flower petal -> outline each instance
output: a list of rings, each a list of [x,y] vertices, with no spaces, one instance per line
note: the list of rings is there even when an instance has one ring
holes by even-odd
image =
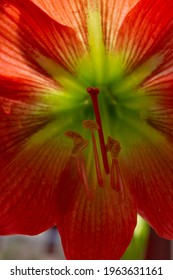
[[[21,74],[24,76],[22,77],[17,77],[4,76],[0,76],[0,83],[1,93],[0,91],[1,103],[3,99],[4,98],[9,99],[15,101],[15,100],[32,103],[37,100],[37,101],[42,99],[42,97],[46,95],[51,93],[51,91],[53,92],[57,91],[58,88],[59,90],[59,85],[51,79],[44,77],[41,78],[43,79],[39,79],[39,73],[35,73],[35,80],[32,80],[32,74],[31,77],[26,78],[25,74]]]
[[[144,75],[144,80],[140,81],[143,92],[154,101],[154,105],[149,107],[144,118],[151,126],[158,130],[168,138],[171,140],[173,139],[172,125],[173,119],[173,112],[172,107],[173,101],[172,97],[173,81],[173,26],[172,22],[173,18],[173,5],[172,1],[160,1],[149,3],[146,1],[140,1],[126,17],[119,32],[117,45],[119,50],[122,48],[124,53],[124,62],[128,71],[132,71],[134,67],[137,68],[136,73],[139,74],[139,68],[144,69],[143,65],[153,59],[151,66],[148,63],[148,74]]]
[[[75,32],[71,29],[56,22],[45,14],[45,13],[29,1],[15,1],[10,1],[10,4],[0,10],[0,67],[0,75],[5,76],[24,78],[30,81],[30,84],[33,81],[40,83],[44,83],[45,80],[50,83],[49,76],[45,70],[37,63],[37,59],[43,56],[53,60],[59,65],[70,71],[74,71],[76,60],[81,51],[81,44]],[[33,20],[37,17],[37,21]]]
[[[146,120],[150,126],[151,126],[159,131],[164,135],[165,135],[167,139],[169,139],[172,143],[173,139],[173,104],[173,100],[172,96],[166,95],[166,91],[165,90],[165,95],[159,94],[161,95],[157,97],[161,100],[163,98],[162,102],[170,102],[168,107],[164,106],[160,107],[151,109],[149,110],[147,115]]]
[[[0,171],[1,184],[0,191],[1,198],[0,201],[0,235],[21,233],[20,234],[34,235],[46,230],[55,224],[55,212],[57,201],[57,184],[59,173],[65,162],[65,153],[60,145],[60,141],[56,139],[34,147],[23,150],[6,166],[6,168]]]
[[[124,53],[124,63],[127,69],[130,71],[135,67],[139,66],[156,54],[160,55],[161,63],[166,60],[168,64],[170,54],[172,57],[172,45],[170,41],[172,30],[173,8],[173,4],[172,0],[159,0],[157,1],[141,0],[129,13],[124,20],[118,34],[116,50]]]
[[[1,137],[0,154],[0,234],[12,234],[16,233],[29,234],[36,234],[45,230],[55,224],[55,210],[57,202],[57,183],[62,168],[63,170],[69,155],[69,150],[64,140],[59,132],[59,128],[55,129],[58,123],[53,123],[52,114],[44,104],[31,104],[0,97],[0,133]]]
[[[120,26],[127,13],[134,7],[139,0],[109,0],[105,1],[101,0],[68,0],[60,1],[52,0],[48,2],[44,0],[30,0],[46,12],[50,16],[56,21],[66,25],[70,26],[76,30],[85,43],[87,42],[87,28],[88,10],[92,7],[100,12],[102,21],[103,35],[104,41],[107,49],[112,50],[115,46],[117,33]]]
[[[160,131],[169,139],[172,141],[173,139],[173,94],[172,95],[173,89],[173,27],[171,33],[170,31],[170,36],[167,36],[167,41],[163,41],[162,44],[163,44],[161,48],[166,54],[164,61],[157,70],[153,73],[151,77],[144,82],[142,87],[146,94],[151,97],[155,99],[155,106],[148,111],[148,115],[146,116],[146,120],[151,126]]]
[[[114,51],[116,44],[118,32],[122,23],[124,19],[128,13],[139,1],[140,0],[111,0],[103,1],[101,0],[100,3],[99,7],[101,15],[102,20],[103,34],[104,42],[107,50],[110,52]]]
[[[1,140],[0,155],[4,157],[8,162],[10,158],[16,156],[17,153],[24,148],[25,145],[28,138],[48,124],[52,120],[52,116],[46,106],[42,104],[39,105],[26,103],[6,98],[0,96],[0,130]],[[1,168],[2,170],[2,165]]]
[[[88,200],[86,193],[77,173],[75,163],[72,158],[68,166],[65,168],[60,177],[59,184],[64,187],[59,189],[58,198],[59,196],[57,223],[58,229],[60,232],[63,246],[67,259],[119,259],[127,247],[132,237],[134,228],[136,224],[136,210],[133,199],[129,193],[128,188],[125,189],[125,193],[121,192],[117,192],[110,187],[109,178],[105,182],[103,187],[99,187],[96,179],[92,180],[93,172],[93,168],[86,174],[90,174],[91,178],[89,178],[90,186],[93,192],[93,198]]]
[[[74,113],[69,119],[64,117],[63,110],[70,110],[75,101],[69,100],[66,94],[59,91],[59,86],[40,66],[35,59],[35,53],[41,57],[45,57],[49,60],[55,58],[56,63],[59,63],[67,69],[66,54],[71,51],[69,58],[69,62],[73,55],[73,48],[78,52],[78,43],[74,31],[53,21],[43,12],[33,4],[20,1],[10,1],[10,4],[0,8],[1,15],[0,20],[0,86],[2,90],[0,94],[0,177],[1,181],[0,188],[0,234],[12,234],[16,233],[31,234],[35,234],[40,232],[55,224],[55,207],[57,203],[57,184],[61,169],[63,169],[69,156],[69,148],[63,135],[65,130],[69,129],[68,122],[73,122]],[[38,21],[37,23],[33,20],[33,12]],[[62,52],[60,47],[63,47],[64,51]]]
[[[173,153],[172,144],[166,140],[158,141],[154,141],[150,139],[145,139],[141,145],[133,149],[130,156],[128,164],[129,164],[128,168],[131,168],[132,180],[132,190],[137,199],[138,203],[138,208],[139,212],[151,225],[155,230],[161,237],[169,239],[173,239],[173,187],[172,189],[173,183]]]
[[[78,0],[80,1],[72,0],[66,0],[62,1],[50,0],[49,2],[42,0],[44,1],[38,0],[30,0],[39,7],[45,12],[53,19],[60,23],[71,27],[75,29],[80,36],[83,41],[86,42],[87,29],[86,10],[88,6],[87,4],[88,4],[86,0]]]

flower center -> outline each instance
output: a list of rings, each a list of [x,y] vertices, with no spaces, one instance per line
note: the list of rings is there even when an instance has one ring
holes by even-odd
[[[118,159],[119,153],[121,148],[120,143],[123,148],[121,154],[122,158],[126,156],[133,147],[142,143],[143,139],[147,138],[157,142],[161,137],[157,130],[150,126],[148,120],[151,111],[161,107],[145,82],[163,61],[164,57],[160,54],[154,55],[142,64],[133,69],[126,69],[126,57],[132,51],[129,49],[115,50],[110,50],[105,47],[101,16],[99,11],[91,6],[88,11],[87,29],[88,31],[88,43],[82,55],[76,58],[73,71],[69,72],[64,68],[52,60],[42,55],[38,54],[35,58],[37,62],[58,83],[58,89],[46,90],[42,96],[44,104],[50,109],[52,122],[32,137],[31,142],[36,143],[52,137],[56,135],[62,135],[66,130],[68,131],[64,134],[75,142],[71,154],[76,160],[77,167],[79,178],[84,187],[89,198],[92,198],[90,187],[88,181],[92,182],[96,178],[99,186],[103,186],[105,178],[109,176],[111,186],[114,190],[119,191],[123,189],[123,183],[120,171]],[[92,175],[89,170],[90,166],[90,142],[83,137],[86,133],[83,128],[82,135],[73,131],[74,129],[81,132],[81,122],[84,128],[91,132],[92,145],[96,174],[91,180]],[[109,136],[111,130],[111,136],[118,138],[119,141],[109,137],[106,145],[104,135]],[[89,149],[87,163],[85,161],[84,150]]]
[[[96,87],[88,87],[86,91],[88,92],[91,98],[94,112],[96,121],[92,120],[84,120],[82,123],[84,128],[90,130],[92,141],[94,159],[98,185],[101,187],[103,186],[103,175],[101,169],[100,159],[97,145],[95,136],[95,132],[99,133],[98,134],[102,160],[103,161],[104,171],[108,177],[110,173],[110,184],[113,190],[119,191],[123,189],[123,184],[121,176],[120,171],[118,160],[118,156],[121,149],[119,141],[114,139],[109,136],[106,145],[105,143],[103,130],[99,107],[98,96],[100,92],[100,89]],[[72,131],[65,131],[65,135],[70,138],[74,141],[74,145],[71,154],[71,156],[75,158],[79,177],[80,180],[83,184],[88,197],[90,200],[92,197],[92,193],[89,184],[88,179],[83,152],[88,146],[88,140],[84,139],[78,132]],[[111,166],[109,167],[107,152],[110,152],[112,160]]]

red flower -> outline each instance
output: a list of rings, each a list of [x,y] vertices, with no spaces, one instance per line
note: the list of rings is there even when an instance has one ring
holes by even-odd
[[[136,222],[137,212],[150,223],[160,236],[173,239],[173,144],[173,93],[173,0],[116,0],[98,1],[76,0],[47,1],[41,0],[1,1],[0,12],[0,176],[0,235],[20,233],[35,235],[56,224],[60,232],[66,257],[73,259],[119,259],[131,240]]]

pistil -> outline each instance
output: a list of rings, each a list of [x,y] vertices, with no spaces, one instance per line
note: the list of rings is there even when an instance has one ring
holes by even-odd
[[[109,166],[108,161],[106,148],[103,131],[101,119],[99,106],[98,99],[98,94],[100,93],[100,89],[98,88],[93,87],[89,87],[88,86],[87,91],[90,95],[92,102],[94,110],[96,121],[99,127],[98,131],[100,143],[101,150],[103,162],[104,168],[106,173],[109,174]]]

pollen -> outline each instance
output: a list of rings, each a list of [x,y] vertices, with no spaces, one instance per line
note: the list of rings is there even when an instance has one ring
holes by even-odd
[[[120,142],[117,140],[116,140],[109,136],[108,138],[106,147],[107,151],[110,151],[112,159],[117,158],[119,154],[121,149]]]
[[[93,120],[86,120],[82,122],[84,128],[94,131],[98,130],[99,128],[98,124],[96,124],[98,123]]]
[[[84,139],[78,132],[69,130],[70,131],[65,132],[65,136],[74,140],[74,146],[72,150],[71,154],[73,157],[77,157],[81,152],[87,148],[88,144],[88,140]]]
[[[66,137],[73,139],[75,144],[80,143],[85,139],[78,133],[79,132],[68,130],[70,131],[66,131],[65,134]]]
[[[88,144],[88,140],[84,139],[81,140],[83,141],[74,144],[74,146],[72,150],[71,154],[73,157],[77,157],[80,153],[81,155],[81,152],[85,150],[87,148]]]

